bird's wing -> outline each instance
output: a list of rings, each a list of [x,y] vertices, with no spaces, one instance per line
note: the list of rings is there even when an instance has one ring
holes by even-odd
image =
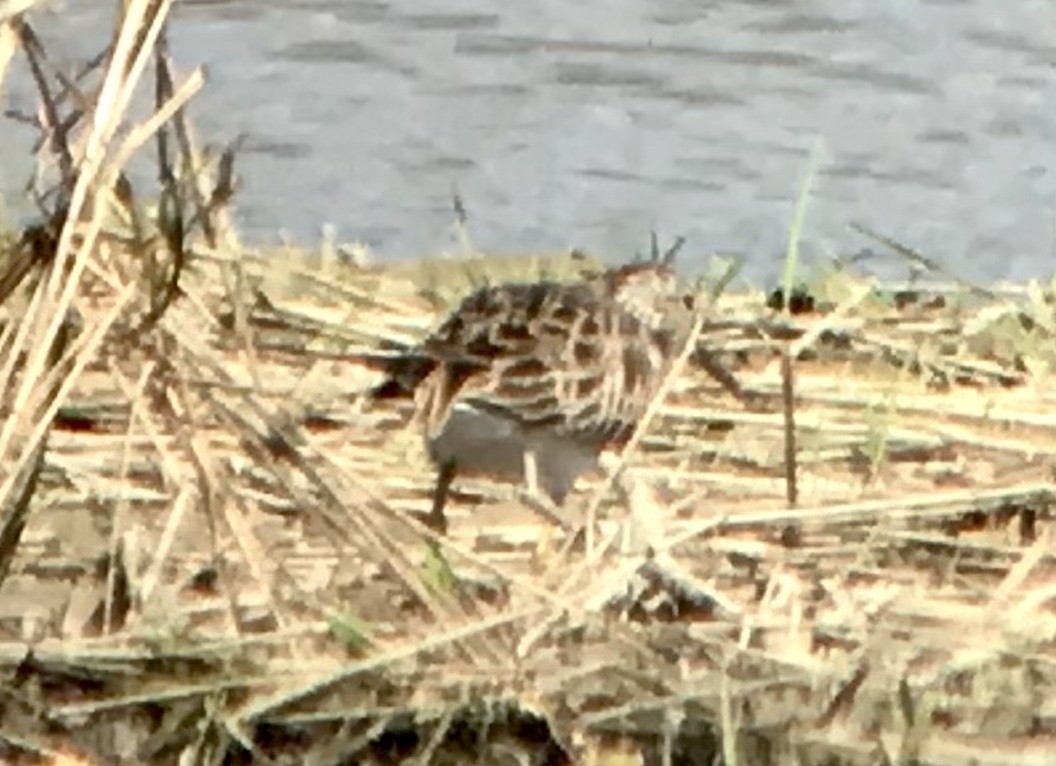
[[[438,361],[489,368],[495,359],[520,356],[537,347],[541,339],[538,330],[549,326],[558,332],[567,331],[573,321],[576,308],[591,310],[590,302],[596,302],[596,295],[582,286],[542,282],[530,284],[508,284],[482,288],[467,297],[423,344],[421,351]]]
[[[667,354],[658,344],[656,333],[589,284],[562,285],[542,283],[486,288],[468,297],[422,346],[429,356],[443,362],[448,372],[443,384],[449,401],[459,400],[530,426],[552,428],[575,438],[602,443],[627,437],[646,405]]]

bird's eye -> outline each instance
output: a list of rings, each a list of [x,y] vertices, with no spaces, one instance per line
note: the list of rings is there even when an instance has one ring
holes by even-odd
[[[695,301],[693,295],[684,295],[682,299],[683,304],[686,309],[690,310],[694,309],[695,305]]]

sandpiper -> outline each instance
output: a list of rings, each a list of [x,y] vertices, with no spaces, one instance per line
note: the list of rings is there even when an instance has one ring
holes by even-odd
[[[651,261],[613,268],[576,283],[539,282],[487,285],[468,296],[420,346],[383,361],[386,379],[371,392],[375,399],[414,396],[416,415],[423,428],[427,450],[438,469],[429,522],[440,534],[446,531],[444,508],[452,482],[459,475],[475,474],[522,484],[532,505],[565,523],[557,511],[580,475],[598,468],[601,452],[626,443],[686,341],[695,317],[694,295],[680,291],[670,255],[656,256]]]

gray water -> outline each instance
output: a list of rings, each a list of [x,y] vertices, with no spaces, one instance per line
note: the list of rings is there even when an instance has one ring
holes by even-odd
[[[582,3],[542,0],[497,4],[471,0],[214,0],[179,4],[171,31],[174,53],[183,67],[206,63],[210,82],[193,106],[200,132],[218,141],[248,135],[238,168],[245,185],[236,203],[244,237],[263,244],[285,236],[308,245],[318,241],[323,223],[333,223],[339,239],[366,241],[384,261],[451,247],[451,190],[458,189],[469,211],[472,239],[481,249],[524,252],[581,245],[616,260],[645,248],[650,228],[668,238],[684,233],[691,265],[714,251],[745,254],[751,275],[775,274],[813,146],[823,157],[806,220],[804,248],[816,258],[873,245],[847,226],[860,221],[912,246],[964,276],[979,279],[1049,276],[1056,265],[1056,8],[1054,0],[596,0]],[[73,59],[93,51],[109,26],[112,3],[68,0],[62,15],[36,20],[59,52]],[[0,156],[8,190],[29,168],[5,141]]]

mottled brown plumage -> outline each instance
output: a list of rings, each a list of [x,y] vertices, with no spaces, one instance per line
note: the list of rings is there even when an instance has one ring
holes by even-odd
[[[479,473],[503,480],[528,483],[530,493],[540,498],[539,490],[559,506],[579,475],[596,467],[601,450],[626,442],[685,342],[693,320],[692,296],[678,293],[675,273],[661,260],[611,269],[595,278],[572,284],[546,283],[489,285],[468,296],[419,347],[387,364],[388,378],[374,393],[378,398],[413,394],[430,456],[438,465],[439,475],[431,520],[440,530],[445,527],[443,508],[451,481],[459,474]]]

